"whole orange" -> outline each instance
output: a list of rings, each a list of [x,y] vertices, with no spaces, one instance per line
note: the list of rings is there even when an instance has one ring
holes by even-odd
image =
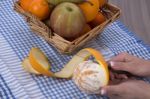
[[[83,29],[82,31],[82,35],[90,31],[91,29],[90,25],[88,24],[86,24]]]
[[[96,16],[99,10],[99,0],[87,0],[87,1],[80,4],[79,5],[80,8],[83,12],[86,18],[86,22],[89,22],[93,20]]]
[[[51,10],[47,2],[45,1],[47,0],[20,0],[20,4],[23,9],[31,13],[36,16],[41,20],[43,20],[49,17],[50,12]]]
[[[105,21],[106,19],[104,15],[100,12],[96,15],[95,19],[90,22],[91,27],[93,28],[99,25]]]
[[[107,0],[99,0],[99,6],[100,8],[106,4],[107,2]]]
[[[19,1],[21,6],[23,9],[23,10],[28,11],[28,10],[30,3],[34,0],[21,0]]]

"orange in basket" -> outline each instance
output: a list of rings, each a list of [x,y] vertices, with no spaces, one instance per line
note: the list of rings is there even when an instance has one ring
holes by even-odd
[[[24,10],[29,12],[33,14],[39,18],[41,20],[43,20],[49,17],[50,11],[51,10],[48,4],[45,0],[20,0],[20,4],[21,6]]]
[[[82,2],[84,3],[79,4],[79,6],[83,12],[86,18],[86,21],[89,22],[93,20],[96,16],[99,10],[99,1],[97,0],[87,0],[87,2]]]
[[[29,6],[31,2],[31,0],[21,0],[19,1],[22,8],[26,11],[28,11]]]
[[[96,15],[95,19],[90,22],[91,27],[93,28],[99,25],[105,21],[106,21],[106,19],[104,15],[100,12]]]
[[[108,2],[108,0],[99,0],[99,6],[100,8]]]
[[[82,31],[82,35],[90,31],[91,29],[90,25],[88,24],[86,24],[83,29]]]

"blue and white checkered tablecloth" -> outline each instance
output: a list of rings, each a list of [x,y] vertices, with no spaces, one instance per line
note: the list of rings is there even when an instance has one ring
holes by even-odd
[[[72,56],[63,55],[58,52],[50,45],[40,37],[31,32],[31,31],[26,23],[20,15],[16,13],[13,9],[13,4],[12,0],[0,0],[0,98],[3,99],[96,99],[105,98],[107,97],[102,97],[98,95],[89,95],[82,92],[76,87],[72,80],[60,79],[56,79],[48,77],[42,76],[38,76],[32,75],[24,71],[22,67],[21,62],[28,54],[29,50],[34,46],[39,47],[42,51],[46,53],[52,65],[52,70],[57,71],[61,69],[69,60]],[[124,51],[145,59],[150,59],[150,47],[146,45],[140,40],[134,36],[132,32],[130,32],[121,22],[117,21],[106,27],[103,33],[88,43],[85,47],[92,47],[102,52],[106,59],[108,59],[117,54]],[[150,80],[145,78],[145,82]]]

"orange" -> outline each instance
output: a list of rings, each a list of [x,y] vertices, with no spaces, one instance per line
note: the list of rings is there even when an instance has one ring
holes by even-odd
[[[32,0],[20,0],[19,3],[20,1],[20,6],[24,9],[22,10],[28,11],[29,6]]]
[[[91,29],[90,25],[88,24],[86,24],[83,29],[81,34],[83,35],[84,34],[90,31]]]
[[[101,53],[98,51],[92,48],[87,48],[83,49],[80,51],[75,55],[73,57],[64,67],[61,71],[53,73],[53,72],[49,70],[50,66],[50,63],[49,63],[47,58],[41,50],[37,48],[32,48],[29,54],[29,58],[27,58],[23,61],[23,65],[26,70],[31,73],[36,74],[42,74],[46,76],[52,77],[63,78],[68,78],[72,77],[74,70],[78,64],[84,61],[88,60],[88,58],[92,55],[94,57],[98,64],[100,64],[101,68],[102,69],[103,69],[105,74],[104,74],[106,78],[103,79],[105,79],[104,84],[107,85],[109,81],[109,74],[108,65],[105,60]]]
[[[100,67],[101,65],[103,69],[104,69],[106,77],[106,81],[104,81],[105,83],[105,85],[107,85],[109,81],[109,74],[108,65],[105,60],[103,56],[99,51],[92,48],[86,48],[82,50],[88,51],[93,57],[94,55],[94,57],[96,60],[100,65]]]
[[[95,19],[90,22],[91,27],[93,28],[99,25],[105,21],[106,19],[104,15],[100,12],[96,15]]]
[[[64,67],[61,71],[54,73],[55,77],[64,78],[68,78],[72,77],[74,70],[78,64],[84,61],[88,60],[88,58],[92,55],[98,63],[99,65],[100,63],[100,65],[104,71],[106,76],[106,80],[104,81],[105,85],[107,85],[109,81],[109,73],[108,66],[104,58],[100,52],[92,48],[87,48],[83,49],[80,51],[75,55],[73,57]]]
[[[106,4],[107,2],[107,0],[99,0],[99,6],[100,8]]]
[[[79,4],[80,9],[82,10],[85,16],[86,20],[86,22],[89,22],[93,20],[96,16],[99,10],[99,0],[87,0],[87,2],[82,2],[84,3]]]
[[[45,1],[47,0],[20,0],[20,4],[21,6],[24,10],[29,12],[36,16],[41,20],[43,20],[49,17],[50,12],[51,10],[47,2]]]

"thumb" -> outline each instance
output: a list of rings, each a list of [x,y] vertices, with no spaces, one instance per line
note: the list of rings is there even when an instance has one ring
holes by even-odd
[[[131,66],[129,66],[129,63],[123,62],[118,62],[114,61],[116,62],[112,61],[110,62],[111,68],[115,69],[113,70],[118,70],[130,72]]]
[[[119,95],[121,93],[122,89],[119,85],[109,85],[111,86],[106,86],[101,89],[101,95],[109,95],[107,96],[115,95]]]

